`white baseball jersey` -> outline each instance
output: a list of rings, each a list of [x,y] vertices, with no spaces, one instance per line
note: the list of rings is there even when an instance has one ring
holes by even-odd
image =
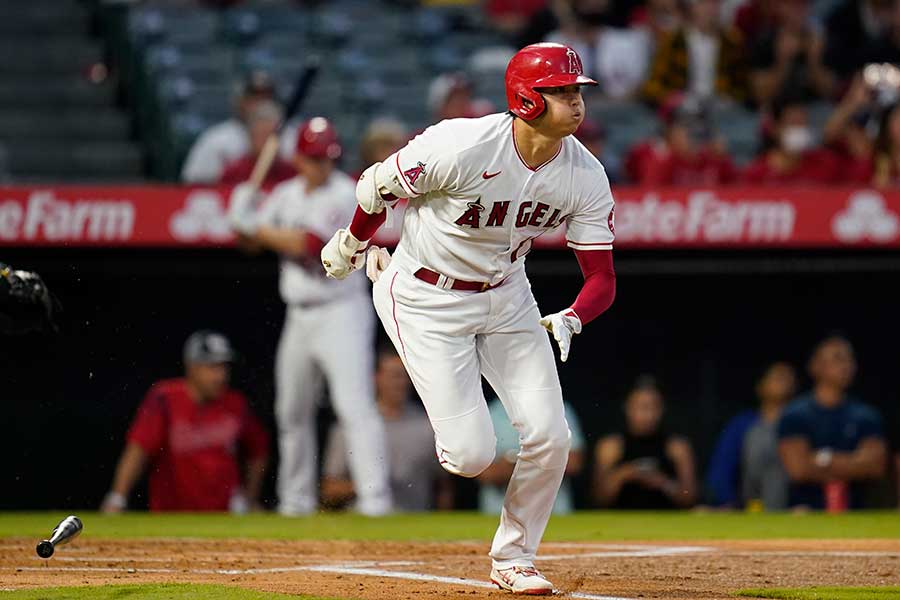
[[[357,203],[355,197],[355,182],[343,172],[334,170],[325,184],[308,193],[304,179],[298,176],[275,187],[260,210],[261,223],[278,227],[301,229],[327,241],[336,229],[345,225],[352,219]],[[344,282],[326,278],[318,254],[297,260],[282,255],[280,267],[280,295],[286,304],[319,304],[350,295],[365,293],[366,286],[362,274],[354,273]]]
[[[520,156],[516,146],[512,115],[501,113],[474,119],[445,120],[427,129],[385,162],[395,173],[409,197],[398,251],[404,252],[421,265],[453,279],[496,284],[518,270],[524,269],[524,259],[535,238],[566,223],[568,246],[581,250],[611,250],[614,237],[614,203],[605,171],[599,161],[573,136],[565,137],[557,155],[536,168],[529,167]]]

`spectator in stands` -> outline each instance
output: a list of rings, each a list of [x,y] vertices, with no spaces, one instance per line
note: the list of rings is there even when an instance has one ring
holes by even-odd
[[[434,123],[445,119],[481,117],[494,111],[494,107],[490,102],[483,99],[474,98],[472,82],[462,73],[448,73],[437,76],[431,83],[429,87],[427,101]]]
[[[582,60],[584,72],[599,82],[600,92],[610,99],[626,99],[636,95],[645,77],[653,41],[649,32],[641,28],[629,29],[608,26],[612,14],[609,0],[570,0],[563,3],[559,13],[559,28],[547,35],[545,41],[562,43],[570,46],[577,51]]]
[[[519,452],[519,434],[512,423],[499,399],[495,399],[488,405],[497,440],[496,457],[494,461],[478,478],[479,484],[479,511],[489,514],[500,514],[507,485],[516,463]],[[581,473],[585,462],[585,441],[577,415],[570,404],[564,403],[566,420],[571,434],[571,444],[563,482],[553,506],[553,514],[569,514],[575,509],[574,498],[571,487],[571,479]]]
[[[620,178],[621,161],[619,156],[616,156],[609,152],[606,143],[606,131],[600,124],[590,118],[586,117],[574,135],[603,165],[610,182],[618,183]]]
[[[741,102],[747,98],[747,73],[741,36],[735,31],[721,27],[719,23],[720,0],[688,0],[687,20],[684,27],[662,37],[657,44],[650,68],[649,75],[642,88],[642,97],[656,106],[675,93],[682,92],[698,100],[725,99]]]
[[[692,449],[688,440],[665,431],[661,424],[664,408],[661,392],[651,378],[642,377],[628,395],[625,405],[626,427],[623,433],[606,436],[597,443],[595,452],[596,466],[594,482],[594,496],[600,505],[625,509],[664,509],[689,507],[694,503],[696,492],[695,466]]]
[[[218,183],[225,185],[234,185],[249,180],[257,160],[269,136],[275,132],[282,118],[282,111],[278,104],[268,100],[257,103],[249,113],[247,125],[251,145],[250,152],[238,159],[229,163],[224,169]],[[271,187],[294,176],[297,172],[290,163],[279,156],[276,156],[264,180],[263,187]]]
[[[684,19],[680,0],[647,0],[646,4],[636,7],[630,17],[629,27],[637,27],[647,29],[654,43],[654,49],[657,45],[659,40],[673,34],[682,28]]]
[[[751,82],[754,98],[759,106],[768,107],[775,98],[786,95],[802,97],[809,101],[820,98],[830,98],[835,88],[835,76],[823,63],[824,45],[824,36],[811,21],[809,10],[809,0],[779,0],[774,4],[775,26],[762,34],[753,46],[751,56]]]
[[[752,47],[764,33],[775,28],[777,24],[777,4],[782,0],[737,0],[740,5],[733,8],[733,25],[742,35],[744,40]]]
[[[862,67],[865,59],[863,55],[864,49],[877,42],[885,33],[891,22],[894,0],[859,0],[840,3],[825,20],[826,44],[824,59],[825,63],[840,79],[847,80]]]
[[[199,136],[190,150],[182,170],[182,179],[185,183],[212,184],[218,182],[227,164],[246,155],[251,149],[250,137],[247,126],[249,115],[257,104],[263,101],[273,101],[275,94],[275,85],[270,76],[262,71],[253,71],[245,79],[235,103],[236,115],[232,118],[213,126]]]
[[[625,160],[625,171],[632,182],[642,185],[715,185],[731,183],[737,178],[737,171],[725,150],[723,141],[719,139],[712,127],[712,121],[706,104],[677,94],[672,97],[660,107],[659,114],[665,129],[662,137],[644,141],[633,147],[628,153]]]
[[[772,109],[772,120],[767,125],[765,135],[769,148],[746,166],[743,175],[744,181],[757,185],[793,185],[839,183],[846,174],[838,165],[836,156],[831,152],[815,144],[814,134],[809,124],[807,105],[802,99],[786,98],[774,102]]]
[[[787,481],[777,453],[777,440],[775,428],[783,408],[795,393],[796,375],[793,367],[786,362],[777,362],[768,366],[758,381],[755,390],[759,405],[758,409],[746,410],[733,417],[724,427],[717,440],[710,462],[706,482],[712,496],[711,501],[714,506],[737,509],[749,500],[760,501],[767,510],[785,509],[787,500]]]
[[[484,8],[485,12],[492,26],[503,33],[508,35],[511,39],[515,39],[525,31],[534,17],[547,6],[547,0],[486,0]]]
[[[845,180],[853,183],[866,184],[873,182],[876,140],[869,135],[870,125],[878,123],[879,115],[886,111],[880,106],[877,86],[869,84],[860,72],[854,79],[841,101],[830,115],[824,127],[823,138],[825,145],[839,156],[842,168],[846,174]]]
[[[900,103],[898,103],[883,112],[878,136],[875,144],[873,184],[879,187],[885,187],[900,188]]]
[[[384,160],[394,152],[402,147],[409,139],[409,131],[403,123],[393,118],[382,117],[374,119],[369,123],[360,140],[359,153],[360,163],[367,166]]]
[[[821,509],[862,508],[862,483],[884,477],[887,455],[880,414],[872,408],[851,397],[847,391],[854,379],[856,366],[852,345],[845,338],[833,335],[826,338],[815,348],[808,367],[813,383],[812,389],[791,402],[784,411],[778,426],[779,452],[791,482],[790,505]]]
[[[186,377],[160,381],[152,386],[138,410],[127,436],[127,444],[117,466],[112,486],[101,507],[103,512],[120,512],[126,508],[129,494],[144,470],[149,466],[149,506],[152,511],[220,511],[245,512],[250,508],[258,508],[262,482],[268,460],[269,446],[268,434],[250,409],[245,396],[229,387],[230,365],[235,355],[227,338],[220,333],[202,330],[192,334],[185,343],[183,355]],[[246,464],[243,478],[236,450],[240,450]]]
[[[744,505],[754,510],[762,508],[770,511],[783,510],[788,507],[788,478],[778,452],[778,442],[777,427],[783,409],[795,392],[796,382],[796,375],[793,367],[786,363],[774,363],[766,372],[757,385],[757,394],[760,400],[760,408],[757,420],[750,426],[743,439],[741,457],[742,487]]]
[[[375,381],[378,408],[383,418],[389,456],[390,480],[396,509],[403,511],[423,511],[435,508],[452,509],[453,495],[450,480],[436,459],[434,448],[434,433],[426,416],[420,408],[412,406],[409,401],[412,386],[402,361],[392,346],[385,345],[378,353]],[[333,508],[343,507],[356,497],[348,461],[347,432],[336,422],[330,429],[324,454],[321,493],[323,505]]]

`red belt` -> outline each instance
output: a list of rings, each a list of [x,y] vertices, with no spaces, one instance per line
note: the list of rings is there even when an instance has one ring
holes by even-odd
[[[487,283],[457,280],[453,280],[453,283],[449,289],[460,291],[470,291],[481,292],[501,286],[503,281],[495,285],[491,285]],[[429,269],[422,267],[413,274],[416,278],[432,285],[437,286],[442,276],[438,273]]]

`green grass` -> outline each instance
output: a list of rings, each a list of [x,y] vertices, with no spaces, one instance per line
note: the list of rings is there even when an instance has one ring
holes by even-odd
[[[191,584],[145,584],[141,585],[119,585],[47,588],[11,591],[0,591],[0,600],[122,600],[206,600],[210,599],[225,600],[330,600],[320,597],[289,595],[256,591],[231,586]]]
[[[72,511],[83,519],[85,536],[113,538],[168,537],[346,540],[426,540],[437,541],[490,539],[497,525],[497,517],[467,512],[436,513],[417,515],[398,515],[377,519],[350,514],[321,514],[310,517],[286,518],[271,514],[236,516],[224,514],[167,514],[134,513],[108,516],[90,512]],[[544,540],[551,541],[696,540],[821,538],[900,538],[900,520],[895,512],[863,512],[834,515],[817,513],[803,514],[761,514],[674,512],[662,513],[613,512],[596,511],[552,518]],[[0,537],[47,537],[58,521],[70,513],[54,512],[40,513],[0,513]]]
[[[900,587],[815,587],[813,588],[805,588],[751,589],[739,591],[736,595],[755,598],[767,598],[785,600],[883,600],[900,598]]]

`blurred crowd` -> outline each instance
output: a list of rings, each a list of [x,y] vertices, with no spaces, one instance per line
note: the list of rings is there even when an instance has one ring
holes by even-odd
[[[587,98],[589,106],[612,102],[639,104],[654,111],[659,124],[658,133],[615,152],[606,141],[618,123],[587,119],[578,136],[602,160],[613,182],[653,185],[723,185],[745,182],[759,185],[846,184],[895,187],[900,181],[900,0],[486,0],[483,18],[507,37],[511,48],[539,41],[567,43],[579,52],[586,72],[601,83]],[[183,181],[197,183],[233,183],[248,171],[248,158],[259,152],[263,139],[277,126],[280,114],[274,87],[264,73],[252,73],[244,87],[233,119],[209,129],[197,140],[183,168]],[[446,118],[478,116],[505,109],[475,96],[473,82],[460,72],[438,76],[424,99],[435,122]],[[360,163],[343,165],[352,171],[396,148],[416,133],[399,119],[375,118],[369,125],[358,153]],[[715,115],[730,114],[753,114],[757,149],[749,161],[738,159],[717,127]],[[290,171],[281,164],[271,177],[287,176]],[[284,159],[291,159],[291,141],[284,144]],[[824,121],[812,116],[826,108]],[[212,2],[231,6],[237,2]]]
[[[624,399],[621,426],[603,426],[606,432],[589,447],[575,406],[566,403],[566,417],[573,437],[565,478],[553,510],[561,515],[577,508],[746,510],[750,511],[825,510],[832,512],[885,506],[893,494],[884,490],[900,481],[900,439],[890,439],[879,412],[851,392],[857,368],[852,344],[835,333],[814,346],[806,366],[810,387],[800,390],[800,373],[788,362],[773,362],[762,371],[754,387],[758,406],[734,416],[722,429],[710,457],[697,457],[691,440],[666,425],[664,388],[650,375],[640,376]],[[269,463],[269,437],[242,394],[230,387],[230,365],[237,354],[223,334],[199,330],[188,339],[183,350],[185,377],[158,382],[148,392],[135,417],[111,487],[101,508],[110,513],[126,509],[132,490],[144,471],[149,471],[149,505],[152,510],[205,510],[242,512],[265,509],[261,496],[263,478]],[[433,433],[399,357],[390,345],[378,350],[374,379],[377,407],[385,426],[390,484],[396,511],[446,510],[459,507],[456,491],[459,480],[440,468],[434,449]],[[519,439],[501,403],[496,398],[488,402],[497,440],[495,461],[477,478],[479,510],[497,514],[519,452]],[[353,509],[356,492],[348,461],[347,435],[338,421],[330,427],[323,446],[318,493],[321,510]],[[575,489],[588,490],[581,498]]]

